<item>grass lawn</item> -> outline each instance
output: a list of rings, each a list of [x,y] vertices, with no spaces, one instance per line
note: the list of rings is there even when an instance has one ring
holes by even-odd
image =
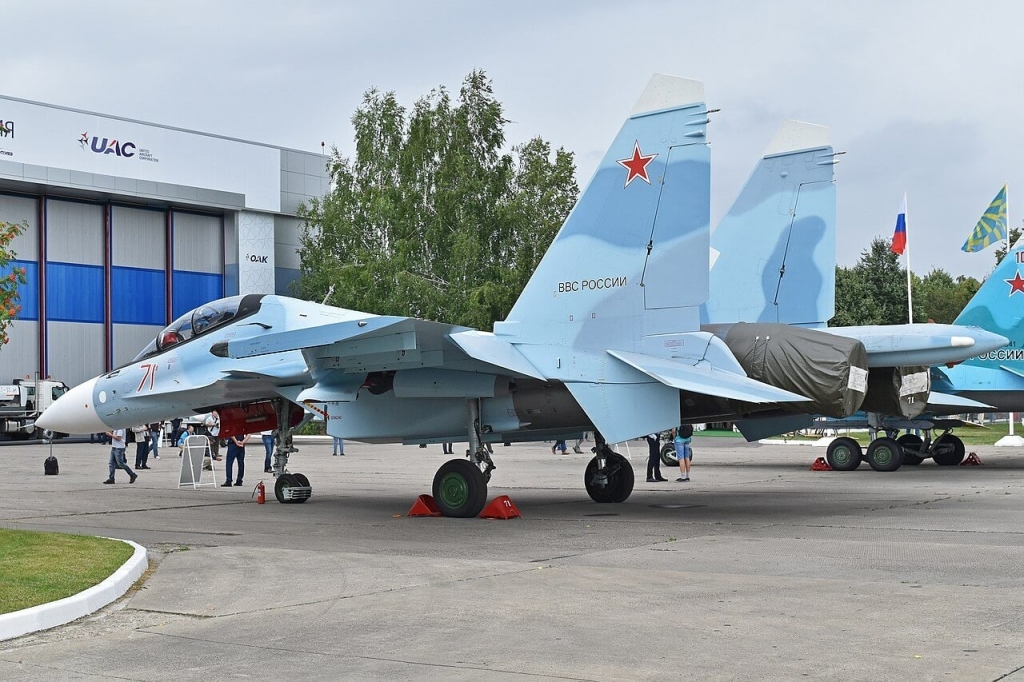
[[[135,549],[123,542],[87,536],[0,529],[0,613],[8,613],[70,596],[102,582],[130,558]]]

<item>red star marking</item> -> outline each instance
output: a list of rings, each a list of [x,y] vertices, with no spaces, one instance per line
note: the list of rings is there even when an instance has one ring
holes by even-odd
[[[1014,278],[1005,280],[1011,287],[1009,294],[1011,296],[1018,291],[1024,294],[1024,278],[1022,278],[1020,273],[1018,270],[1015,274]]]
[[[624,187],[628,187],[632,180],[639,178],[651,185],[647,170],[647,165],[659,155],[653,154],[646,156],[642,155],[637,141],[634,142],[634,150],[631,158],[617,160],[617,163],[626,168],[628,172]]]

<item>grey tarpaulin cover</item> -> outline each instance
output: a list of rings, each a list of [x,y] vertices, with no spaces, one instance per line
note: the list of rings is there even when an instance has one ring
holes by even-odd
[[[781,324],[737,323],[730,328],[725,338],[725,342],[750,378],[809,397],[814,401],[810,411],[836,418],[848,417],[859,409],[867,391],[867,353],[860,341],[822,332]],[[782,408],[806,411],[808,407],[806,403],[795,403]]]
[[[930,372],[928,367],[920,366],[911,367],[875,368],[870,369],[868,381],[868,392],[862,405],[862,409],[892,417],[915,418],[923,412],[927,404],[930,392]]]

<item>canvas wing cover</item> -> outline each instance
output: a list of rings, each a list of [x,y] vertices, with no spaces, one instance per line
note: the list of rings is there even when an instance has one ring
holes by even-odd
[[[817,331],[780,324],[752,324],[740,323],[731,327],[725,338],[725,342],[750,378],[809,397],[814,412],[837,418],[849,416],[859,409],[867,390],[867,357],[863,344],[856,340],[843,338]],[[807,405],[803,404],[793,409],[807,411]]]

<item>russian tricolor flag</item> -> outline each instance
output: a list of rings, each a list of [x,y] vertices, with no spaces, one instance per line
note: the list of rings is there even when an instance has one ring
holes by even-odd
[[[907,240],[906,229],[906,206],[907,200],[905,193],[903,198],[897,218],[890,250],[899,255],[903,254],[906,247]]]

